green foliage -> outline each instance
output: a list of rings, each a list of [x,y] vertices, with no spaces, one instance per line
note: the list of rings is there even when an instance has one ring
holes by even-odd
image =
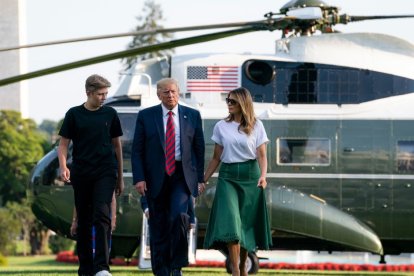
[[[57,122],[56,121],[48,120],[43,120],[41,124],[39,125],[39,129],[49,134],[49,136],[51,136],[56,133]]]
[[[41,132],[44,136],[45,134],[45,140],[43,144],[42,145],[44,152],[48,152],[51,150],[57,139],[57,133],[58,129],[57,129],[59,122],[54,121],[50,120],[43,120],[41,124],[38,127],[39,132]]]
[[[13,240],[13,248],[6,251],[8,252],[17,253],[25,255],[32,254],[30,255],[50,254],[49,244],[48,242],[51,231],[44,226],[33,214],[30,206],[30,202],[25,198],[21,203],[15,202],[8,202],[5,209],[7,214],[16,226],[17,228],[15,236],[20,238],[18,243],[15,237]]]
[[[29,227],[34,224],[34,223],[36,219],[30,208],[30,203],[25,198],[21,203],[13,202],[11,202],[7,203],[6,207],[9,212],[9,213],[15,221],[19,221],[21,226],[24,227]]]
[[[55,132],[58,133],[59,133],[60,130],[63,124],[64,119],[60,119],[62,120],[59,120],[56,124]]]
[[[74,241],[59,235],[54,235],[49,237],[49,247],[54,255],[62,251],[73,249],[75,243]]]
[[[15,222],[18,222],[23,241],[23,246],[22,251],[23,255],[27,255],[29,252],[28,247],[25,246],[29,243],[30,230],[34,227],[36,223],[36,219],[30,207],[30,203],[26,199],[21,202],[23,203],[12,202],[8,202],[6,206],[7,209]]]
[[[36,124],[32,119],[22,119],[20,113],[15,111],[0,111],[0,206],[4,206],[9,201],[19,201],[24,197],[26,184],[31,170],[36,163],[43,155],[44,151],[42,146],[46,138],[38,132]]]
[[[0,253],[0,267],[3,266],[7,266],[8,264],[7,258]]]
[[[143,16],[137,16],[138,24],[134,31],[143,31],[163,28],[160,22],[164,21],[163,14],[162,10],[160,5],[155,3],[154,0],[146,0],[143,7],[142,12]],[[134,36],[132,42],[129,42],[128,49],[151,45],[157,44],[172,38],[174,35],[167,33],[159,33],[161,34],[156,34],[140,35]],[[124,69],[127,70],[131,68],[134,64],[138,62],[150,58],[170,55],[175,51],[171,50],[164,50],[162,51],[150,52],[139,56],[135,56],[129,57],[123,59],[125,67]]]
[[[15,253],[15,241],[18,237],[20,233],[20,229],[19,224],[13,217],[10,213],[6,208],[0,208],[0,254],[8,255]]]

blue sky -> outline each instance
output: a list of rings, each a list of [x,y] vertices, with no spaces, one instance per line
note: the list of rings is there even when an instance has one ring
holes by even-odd
[[[132,31],[137,22],[136,18],[142,11],[144,0],[41,0],[35,1],[25,0],[27,20],[27,43],[33,43],[79,37]],[[60,120],[71,106],[78,105],[85,101],[84,82],[87,76],[97,73],[107,77],[113,84],[109,94],[114,93],[119,85],[119,73],[122,68],[120,61],[112,61],[42,77],[28,81],[29,91],[29,117],[40,123],[43,119]],[[257,20],[263,19],[263,15],[270,11],[277,12],[288,0],[270,0],[211,0],[207,1],[173,0],[157,0],[162,7],[165,19],[164,26],[171,27]],[[125,49],[131,38],[118,38],[114,39],[38,48],[28,50],[28,71],[31,71]],[[208,43],[186,46],[176,50],[176,54],[213,51],[218,52],[239,52],[274,53],[274,41],[282,35],[276,31],[250,34]],[[414,1],[407,0],[380,1],[376,0],[333,0],[324,2],[341,8],[341,12],[353,15],[414,14]],[[362,22],[339,26],[335,29],[345,32],[373,32],[391,34],[414,43],[414,33],[411,28],[414,24],[414,19],[401,19],[395,20]],[[197,34],[193,31],[174,36],[179,38]]]

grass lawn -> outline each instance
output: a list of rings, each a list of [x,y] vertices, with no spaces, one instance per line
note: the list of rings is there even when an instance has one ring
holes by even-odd
[[[55,256],[35,256],[33,257],[8,257],[8,266],[4,267],[0,267],[0,276],[4,275],[23,276],[33,276],[38,275],[45,276],[49,275],[66,276],[70,276],[77,275],[77,265],[55,262]],[[414,276],[414,273],[394,272],[354,272],[332,271],[309,271],[277,270],[261,269],[257,275],[272,275],[295,276],[299,276],[310,275],[314,276],[321,275],[326,276],[337,275],[335,276],[343,275],[347,276],[368,275],[407,276],[409,275]],[[217,276],[223,276],[230,275],[226,273],[224,268],[185,268],[183,271],[183,275],[206,276],[210,275]],[[112,266],[111,268],[113,276],[129,276],[152,275],[152,271],[143,271],[134,266]]]

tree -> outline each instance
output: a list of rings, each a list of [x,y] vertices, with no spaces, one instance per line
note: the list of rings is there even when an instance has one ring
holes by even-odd
[[[49,241],[49,237],[51,236],[52,232],[51,230],[46,228],[39,220],[35,220],[33,225],[30,229],[29,237],[30,249],[31,249],[30,254],[33,255],[39,255],[50,254]]]
[[[4,206],[9,201],[20,201],[25,195],[26,184],[31,170],[36,163],[44,154],[45,137],[38,133],[36,123],[30,119],[22,119],[20,113],[15,111],[0,111],[0,206]]]
[[[16,244],[15,242],[19,234],[19,224],[13,217],[7,209],[0,207],[0,255],[7,255],[11,254],[15,252]]]
[[[56,121],[48,120],[43,120],[39,126],[39,129],[46,132],[47,133],[51,136],[54,134],[55,134],[57,123]]]
[[[24,199],[22,203],[12,202],[8,202],[6,207],[12,217],[14,222],[18,222],[20,230],[23,240],[23,255],[26,256],[28,252],[28,250],[26,247],[29,243],[30,232],[33,227],[35,227],[36,219],[30,207],[28,200]]]
[[[144,4],[144,8],[142,9],[142,13],[145,16],[138,16],[137,19],[139,23],[135,29],[135,31],[144,31],[163,27],[159,22],[164,21],[163,14],[162,10],[160,5],[155,3],[153,0],[147,0]],[[158,34],[140,35],[134,36],[132,42],[129,42],[128,49],[150,45],[157,44],[162,42],[173,37],[173,34],[162,33]],[[163,56],[170,55],[175,52],[172,50],[163,50],[161,51],[151,52],[141,55],[128,57],[123,59],[125,67],[123,68],[126,70],[130,69],[134,64],[142,60],[154,57],[158,57]]]
[[[39,126],[39,130],[43,132],[47,135],[47,141],[48,141],[52,144],[54,144],[56,142],[57,136],[57,128],[58,122],[50,120],[43,120]]]

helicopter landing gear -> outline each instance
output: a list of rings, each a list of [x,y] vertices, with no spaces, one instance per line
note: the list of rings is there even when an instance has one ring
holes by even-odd
[[[259,260],[255,252],[249,252],[246,261],[246,269],[249,275],[250,274],[257,274],[259,269]],[[226,259],[225,264],[227,273],[231,274],[232,272],[232,266],[228,255],[226,255]]]
[[[386,264],[385,257],[385,255],[380,255],[380,259],[379,263],[382,264]]]

